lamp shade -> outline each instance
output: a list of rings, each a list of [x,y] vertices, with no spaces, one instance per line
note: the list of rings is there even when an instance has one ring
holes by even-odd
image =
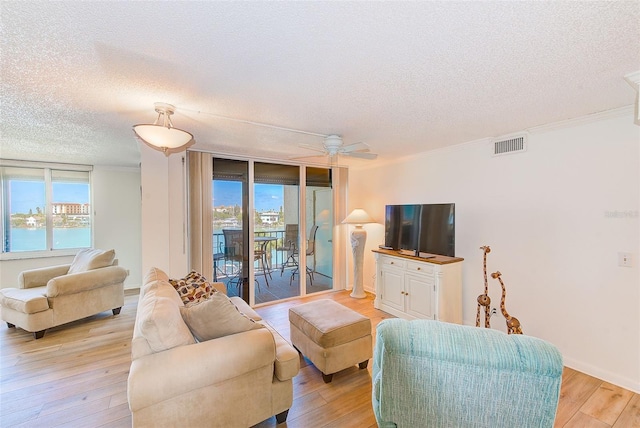
[[[153,149],[160,150],[167,156],[172,153],[180,151],[195,143],[192,133],[180,129],[174,128],[170,117],[175,111],[175,106],[164,103],[155,103],[155,110],[159,114],[154,124],[139,124],[133,126],[134,132],[138,139]]]
[[[376,221],[371,217],[362,209],[355,209],[341,222],[344,224],[356,224],[356,225],[369,223],[373,223]]]
[[[175,149],[188,144],[193,139],[193,135],[185,131],[175,128],[166,127],[162,125],[146,124],[134,125],[134,130],[136,134],[143,142],[156,148],[162,148]]]

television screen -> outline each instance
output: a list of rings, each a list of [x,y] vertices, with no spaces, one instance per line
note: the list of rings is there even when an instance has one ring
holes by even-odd
[[[418,248],[420,252],[455,257],[455,204],[430,204],[422,206],[421,215]]]
[[[400,249],[415,250],[418,245],[418,236],[421,206],[419,205],[387,205],[385,219],[385,246],[392,248],[396,250]]]
[[[385,219],[385,246],[397,250],[417,250],[422,253],[450,256],[455,256],[455,203],[439,204],[387,205]]]

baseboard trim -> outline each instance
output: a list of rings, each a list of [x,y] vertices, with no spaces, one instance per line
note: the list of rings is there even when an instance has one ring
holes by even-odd
[[[627,378],[619,375],[585,363],[577,360],[564,357],[564,364],[565,366],[589,375],[639,394],[640,394],[640,381]]]

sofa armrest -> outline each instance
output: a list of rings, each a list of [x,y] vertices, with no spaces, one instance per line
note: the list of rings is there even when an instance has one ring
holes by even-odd
[[[128,399],[131,410],[135,411],[172,398],[193,390],[224,382],[262,367],[272,365],[275,359],[275,344],[268,329],[256,329],[191,345],[181,346],[139,358],[132,362],[128,380]]]
[[[222,282],[211,282],[212,286],[219,292],[223,293],[224,295],[228,295],[227,288],[226,284]]]
[[[108,266],[110,267],[101,268],[78,273],[59,276],[48,281],[46,285],[46,293],[47,297],[55,297],[66,294],[71,294],[94,289],[118,283],[123,283],[127,275],[126,269],[118,266]]]
[[[24,289],[45,286],[50,279],[60,276],[66,275],[71,265],[69,264],[39,268],[22,271],[19,275],[19,281],[18,288]]]
[[[258,321],[271,331],[276,347],[276,352],[274,369],[274,373],[277,379],[281,381],[285,381],[293,378],[298,374],[300,367],[300,356],[297,350],[288,342],[272,327],[266,321]]]

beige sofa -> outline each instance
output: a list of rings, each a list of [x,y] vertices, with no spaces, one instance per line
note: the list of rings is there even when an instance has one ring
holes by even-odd
[[[118,265],[114,250],[85,249],[78,253],[71,264],[67,264],[24,271],[18,277],[18,288],[0,288],[0,318],[7,323],[9,328],[18,327],[33,333],[36,339],[43,338],[46,329],[90,316],[111,309],[114,315],[119,314],[124,302],[124,281],[127,276],[127,271]]]
[[[249,427],[276,415],[278,423],[284,422],[293,399],[292,378],[299,372],[299,353],[274,330],[268,326],[201,342],[196,341],[181,316],[180,309],[185,307],[179,295],[168,281],[167,274],[153,267],[144,279],[141,289],[132,342],[132,362],[128,380],[128,399],[135,427],[191,426],[222,427]],[[258,314],[239,298],[232,296],[231,301],[247,316],[261,322]],[[225,284],[215,283],[217,289],[226,294]]]

